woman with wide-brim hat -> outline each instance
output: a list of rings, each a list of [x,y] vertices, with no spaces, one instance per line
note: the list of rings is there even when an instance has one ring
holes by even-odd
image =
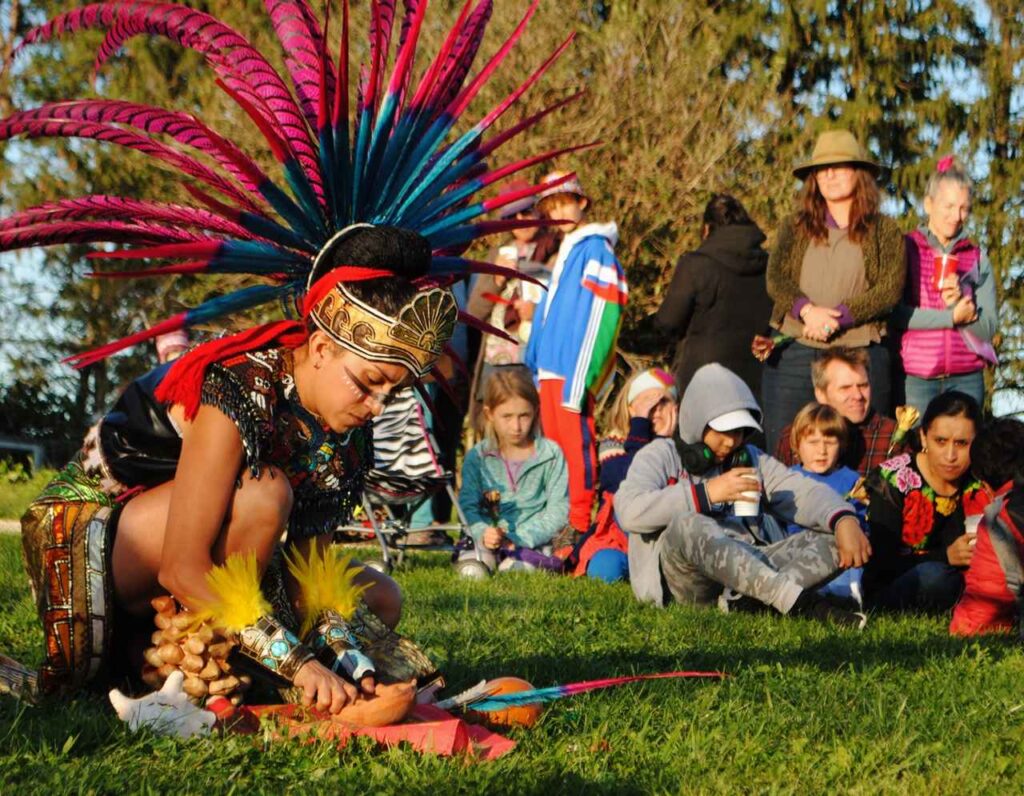
[[[880,212],[880,195],[876,180],[881,169],[849,130],[830,130],[819,135],[810,159],[796,166],[792,174],[803,181],[797,212],[781,225],[767,268],[767,288],[773,303],[771,327],[795,342],[775,347],[766,363],[762,386],[768,446],[775,446],[784,428],[806,402],[814,400],[810,366],[817,350],[838,346],[868,349],[870,364],[872,407],[883,415],[889,411],[890,380],[888,351],[883,343],[888,315],[900,299],[905,279],[904,245],[899,226]]]

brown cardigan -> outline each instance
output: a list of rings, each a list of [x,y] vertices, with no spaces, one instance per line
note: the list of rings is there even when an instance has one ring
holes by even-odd
[[[869,288],[860,295],[851,297],[845,302],[856,326],[873,321],[884,321],[902,297],[906,273],[903,233],[894,220],[880,215],[878,221],[872,225],[862,245],[866,280]],[[771,319],[773,325],[779,325],[798,299],[803,296],[799,284],[804,256],[811,241],[808,235],[796,228],[794,215],[781,223],[776,243],[770,255],[766,274],[767,290],[774,303]]]

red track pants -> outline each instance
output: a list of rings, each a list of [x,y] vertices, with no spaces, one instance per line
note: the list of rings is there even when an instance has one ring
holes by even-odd
[[[583,533],[589,528],[597,480],[597,448],[593,413],[594,409],[593,398],[588,395],[583,410],[579,412],[570,411],[561,405],[564,379],[545,379],[540,382],[540,409],[543,436],[559,445],[567,462],[570,502],[569,523]]]

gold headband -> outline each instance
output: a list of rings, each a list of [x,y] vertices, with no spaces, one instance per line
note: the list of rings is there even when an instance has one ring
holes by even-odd
[[[339,345],[370,360],[390,362],[407,366],[416,378],[421,378],[433,367],[453,333],[458,319],[458,308],[451,290],[436,287],[416,294],[392,318],[359,300],[340,283],[328,293],[310,312],[309,316],[317,326]]]

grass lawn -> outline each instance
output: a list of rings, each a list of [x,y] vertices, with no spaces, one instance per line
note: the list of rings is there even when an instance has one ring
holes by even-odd
[[[397,575],[407,595],[405,629],[442,662],[452,688],[461,689],[484,677],[515,674],[541,685],[622,674],[686,668],[721,669],[733,675],[727,682],[668,681],[639,684],[564,700],[550,705],[536,727],[511,733],[519,747],[499,761],[476,764],[424,756],[405,749],[384,751],[360,741],[339,752],[330,745],[260,744],[239,736],[182,742],[126,732],[100,696],[33,709],[0,697],[0,780],[4,793],[105,793],[400,792],[631,793],[1016,793],[1024,790],[1024,653],[1008,639],[950,640],[942,620],[876,618],[863,633],[767,616],[732,616],[680,607],[658,610],[638,605],[625,584],[614,587],[541,575],[508,575],[483,584],[455,579],[441,556],[422,554]],[[39,660],[41,637],[22,572],[18,537],[0,536],[0,650],[33,664]]]

